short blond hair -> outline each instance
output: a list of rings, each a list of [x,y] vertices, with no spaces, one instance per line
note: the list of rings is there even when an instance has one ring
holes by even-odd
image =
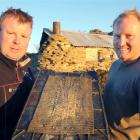
[[[1,14],[0,19],[0,29],[1,27],[1,26],[5,18],[9,16],[9,17],[13,17],[17,19],[19,19],[17,20],[21,23],[30,23],[31,25],[31,29],[33,24],[33,20],[32,16],[31,16],[26,12],[22,11],[19,7],[19,9],[10,8],[8,9],[4,12]]]
[[[137,18],[140,23],[140,13],[135,9],[132,10],[129,10],[125,11],[118,16],[114,21],[113,23],[113,27],[114,29],[114,25],[119,21],[121,21],[119,20],[129,16],[133,16]]]

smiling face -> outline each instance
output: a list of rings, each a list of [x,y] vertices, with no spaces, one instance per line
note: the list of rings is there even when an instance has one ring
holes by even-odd
[[[113,31],[113,43],[117,54],[120,59],[125,62],[130,62],[136,59],[140,56],[140,22],[135,16],[131,15],[130,15],[123,18],[118,19],[118,21],[114,24]]]
[[[27,53],[26,52],[30,38],[31,33],[32,31],[31,24],[27,22],[28,23],[20,23],[17,18],[8,16],[8,17],[5,18],[1,25],[0,36],[0,49],[2,54],[8,58],[12,59],[13,60],[18,60],[23,56]]]

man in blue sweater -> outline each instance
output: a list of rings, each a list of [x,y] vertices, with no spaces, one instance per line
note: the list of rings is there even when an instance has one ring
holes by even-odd
[[[128,10],[118,16],[115,20],[113,24],[113,41],[116,52],[118,56],[119,60],[118,60],[112,64],[110,71],[108,80],[106,86],[104,96],[104,100],[105,108],[111,132],[111,140],[138,140],[140,137],[140,114],[139,116],[140,110],[140,14],[135,10]]]

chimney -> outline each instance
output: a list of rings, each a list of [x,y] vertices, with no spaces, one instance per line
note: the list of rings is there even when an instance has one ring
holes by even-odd
[[[55,21],[54,23],[53,21],[53,33],[56,34],[61,34],[60,26],[60,22]]]

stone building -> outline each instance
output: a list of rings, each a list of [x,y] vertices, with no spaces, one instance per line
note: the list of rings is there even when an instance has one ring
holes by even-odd
[[[110,64],[117,58],[115,53],[114,52],[112,42],[112,36],[108,35],[99,34],[87,33],[64,31],[60,29],[60,23],[56,22],[55,22],[53,26],[53,31],[49,30],[51,29],[44,28],[43,31],[40,43],[40,51],[43,52],[42,58],[40,60],[40,66],[43,68],[47,67],[45,68],[48,70],[63,72],[84,71],[95,71],[98,69],[107,70],[110,68]]]

